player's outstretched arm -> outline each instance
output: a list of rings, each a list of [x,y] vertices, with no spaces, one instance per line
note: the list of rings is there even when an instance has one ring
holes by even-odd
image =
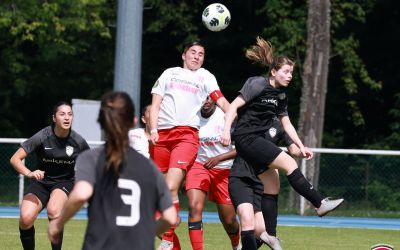
[[[65,224],[84,204],[91,197],[93,193],[93,186],[89,182],[85,181],[78,181],[75,185],[59,217],[49,222],[48,231],[48,237],[51,242],[56,243],[60,242],[60,235],[59,235]]]

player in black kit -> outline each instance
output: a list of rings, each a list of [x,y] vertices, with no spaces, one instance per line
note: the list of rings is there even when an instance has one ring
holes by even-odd
[[[141,249],[145,250],[154,249],[154,238],[156,234],[160,234],[167,230],[170,226],[176,223],[177,214],[172,204],[170,192],[161,173],[152,162],[129,146],[128,130],[134,126],[134,108],[131,98],[125,92],[109,92],[102,97],[98,121],[106,136],[105,145],[85,152],[78,157],[76,165],[76,182],[67,202],[59,218],[49,223],[48,235],[51,241],[56,243],[59,239],[59,233],[65,224],[83,205],[87,200],[89,204],[88,212],[89,218],[83,245],[83,249]],[[161,218],[156,226],[155,213],[156,209],[161,212]]]
[[[276,232],[278,211],[278,198],[280,187],[279,172],[275,169],[268,169],[265,174],[268,181],[264,187],[262,183],[257,177],[253,168],[248,164],[239,156],[237,156],[232,166],[229,177],[229,193],[240,220],[241,227],[241,231],[246,231],[253,230],[258,242],[259,247],[264,241],[272,250],[281,250],[280,241],[276,236]],[[279,119],[275,119],[264,135],[266,139],[277,145],[281,142],[287,148],[288,152],[291,156],[302,157],[302,154],[297,146],[284,131]],[[262,201],[267,204],[261,206]],[[262,212],[262,206],[265,211]],[[267,217],[263,217],[265,213]],[[255,216],[248,216],[253,214]]]
[[[285,131],[288,135],[299,148],[303,156],[307,159],[312,158],[312,152],[303,145],[290,121],[287,110],[287,98],[284,88],[288,86],[292,78],[294,62],[286,56],[273,57],[273,51],[270,43],[259,37],[258,36],[256,45],[246,51],[246,55],[249,59],[269,67],[269,73],[268,77],[250,77],[239,92],[239,96],[232,102],[226,113],[224,131],[221,137],[221,141],[223,145],[229,145],[231,142],[231,126],[236,114],[238,115],[235,131],[233,135],[237,152],[237,154],[253,167],[256,174],[263,184],[267,185],[268,179],[265,172],[269,169],[276,169],[284,171],[291,186],[301,195],[313,204],[319,216],[323,216],[335,209],[343,202],[343,199],[331,200],[322,197],[320,193],[316,191],[300,171],[295,160],[270,141],[265,138],[265,133],[274,119],[279,118]],[[245,249],[256,249],[256,244],[253,231],[241,231],[242,239],[242,244]],[[243,236],[249,239],[247,247],[243,243]],[[262,200],[262,207],[265,203]]]
[[[58,217],[64,205],[73,186],[75,160],[82,151],[89,149],[89,146],[85,140],[71,128],[73,117],[73,113],[71,104],[67,102],[59,102],[54,106],[53,115],[53,125],[46,127],[24,142],[11,158],[10,162],[17,172],[27,177],[31,180],[29,185],[25,193],[20,209],[20,218],[19,222],[20,238],[24,249],[35,249],[35,233],[34,222],[41,210],[46,207],[49,220],[52,220]],[[37,169],[31,171],[22,161],[32,152],[36,153],[38,164]],[[61,249],[62,240],[57,244],[52,244],[52,249]]]

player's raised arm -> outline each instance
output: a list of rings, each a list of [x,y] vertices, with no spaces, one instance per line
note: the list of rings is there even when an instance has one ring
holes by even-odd
[[[241,107],[246,103],[242,96],[240,94],[230,105],[226,113],[225,112],[225,117],[224,130],[222,135],[221,136],[221,143],[225,146],[227,146],[231,144],[231,127],[237,113],[237,109]]]

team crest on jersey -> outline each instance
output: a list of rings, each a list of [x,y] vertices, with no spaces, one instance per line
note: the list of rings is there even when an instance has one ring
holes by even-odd
[[[74,150],[75,149],[71,146],[66,146],[66,153],[69,157],[70,156],[73,154]]]
[[[285,93],[281,93],[279,94],[278,95],[278,99],[282,100],[286,98],[286,94]]]
[[[269,129],[269,136],[270,134],[271,138],[274,138],[275,137],[277,132],[276,128],[272,127]]]

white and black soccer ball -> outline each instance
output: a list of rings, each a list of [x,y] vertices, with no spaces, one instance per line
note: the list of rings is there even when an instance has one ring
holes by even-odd
[[[229,11],[225,5],[218,3],[214,3],[212,4],[211,4],[205,8],[202,14],[202,21],[206,28],[212,31],[216,32],[224,30],[230,23],[231,19],[231,16]]]

